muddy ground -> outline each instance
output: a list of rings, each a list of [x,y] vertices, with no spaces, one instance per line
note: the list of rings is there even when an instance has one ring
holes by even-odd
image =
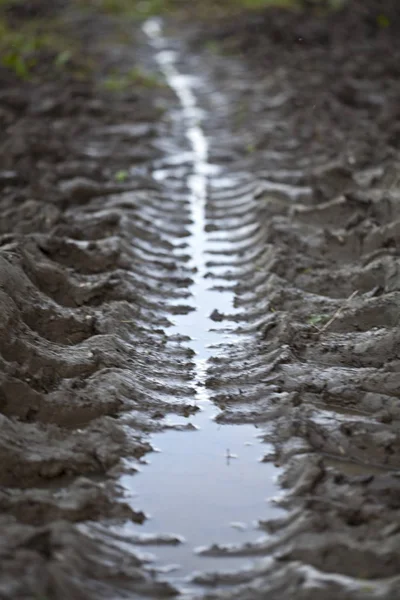
[[[276,451],[264,459],[281,465],[286,517],[269,523],[260,514],[261,528],[271,533],[266,542],[244,546],[209,546],[208,554],[257,555],[267,559],[258,570],[198,576],[197,581],[212,586],[207,598],[335,600],[400,597],[400,535],[399,280],[400,18],[396,2],[360,2],[334,14],[292,13],[274,10],[233,18],[225,16],[205,27],[192,21],[184,32],[171,21],[169,35],[182,37],[185,70],[199,69],[223,103],[207,92],[199,99],[209,114],[207,128],[213,161],[249,176],[250,184],[229,197],[210,192],[207,207],[208,229],[227,232],[237,248],[234,267],[227,267],[226,282],[234,287],[241,314],[237,324],[247,341],[211,361],[207,382],[222,423],[256,423]],[[62,14],[95,64],[85,78],[69,70],[47,78],[40,71],[34,81],[23,81],[5,68],[0,69],[0,204],[1,208],[0,455],[0,599],[79,599],[161,597],[180,593],[97,524],[144,520],[144,513],[130,509],[115,486],[127,458],[140,460],[151,448],[147,434],[167,427],[164,417],[171,413],[189,416],[194,410],[192,352],[165,336],[175,313],[186,311],[192,277],[184,251],[189,219],[188,201],[180,194],[172,195],[151,177],[151,168],[181,140],[173,140],[166,112],[176,106],[176,98],[158,77],[150,49],[137,26],[122,30],[115,20],[68,6]],[[115,65],[122,71],[138,65],[156,76],[104,91],[104,80]],[[32,18],[17,11],[11,17],[17,21]],[[217,256],[209,272],[226,263]]]

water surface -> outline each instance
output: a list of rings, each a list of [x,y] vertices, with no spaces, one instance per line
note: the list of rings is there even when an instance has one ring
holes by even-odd
[[[253,188],[246,180],[231,177],[221,168],[208,162],[209,142],[201,126],[207,116],[197,104],[196,87],[201,83],[195,76],[181,74],[177,68],[178,54],[169,49],[158,20],[149,20],[144,29],[155,49],[157,62],[169,85],[175,92],[180,104],[179,111],[174,110],[173,117],[184,127],[188,148],[161,162],[153,172],[153,177],[167,188],[175,189],[177,179],[181,179],[188,192],[191,210],[190,235],[185,253],[189,252],[195,274],[191,302],[196,311],[175,317],[174,324],[168,331],[170,336],[185,335],[191,339],[184,344],[195,351],[195,369],[196,403],[201,410],[189,419],[174,417],[173,423],[192,423],[197,430],[180,432],[173,430],[153,436],[152,443],[160,450],[150,455],[139,475],[125,475],[121,481],[135,509],[144,510],[149,518],[142,526],[128,525],[124,533],[169,533],[183,536],[184,543],[177,546],[158,546],[149,549],[154,556],[154,566],[176,565],[176,577],[182,578],[195,571],[235,569],[249,562],[242,558],[213,558],[196,555],[197,548],[215,543],[238,543],[257,540],[262,534],[257,528],[257,519],[277,516],[281,511],[270,502],[277,492],[277,470],[273,464],[259,462],[269,448],[257,438],[258,428],[247,425],[219,425],[213,420],[218,410],[210,400],[205,384],[208,358],[224,351],[221,343],[235,344],[240,341],[234,332],[234,325],[228,321],[214,323],[209,316],[216,309],[223,314],[235,314],[232,291],[211,289],[218,283],[226,286],[226,280],[209,279],[207,263],[219,252],[224,257],[237,250],[225,235],[206,233],[206,204],[210,186],[234,197],[237,187]]]

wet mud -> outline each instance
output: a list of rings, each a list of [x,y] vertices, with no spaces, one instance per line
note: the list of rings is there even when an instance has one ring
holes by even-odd
[[[143,570],[140,557],[123,549],[107,529],[103,533],[94,528],[95,522],[122,521],[144,522],[144,511],[132,509],[125,501],[117,480],[128,457],[131,472],[151,447],[147,434],[168,427],[162,420],[166,414],[189,415],[197,410],[193,402],[191,351],[177,343],[166,344],[165,331],[175,313],[186,312],[192,274],[183,247],[189,218],[184,199],[172,199],[146,172],[145,161],[159,159],[164,136],[163,105],[175,99],[165,86],[156,91],[145,87],[106,94],[97,80],[77,81],[68,77],[41,85],[13,80],[5,70],[0,102],[3,133],[0,146],[1,220],[0,257],[1,298],[0,471],[2,523],[0,573],[2,598],[91,598],[130,597],[134,594],[171,595],[174,589]],[[101,34],[108,35],[110,27],[100,19],[93,22],[88,42],[92,55],[101,56],[102,66],[111,59],[101,45]],[[141,59],[133,58],[134,36],[119,48],[119,65],[131,67]],[[72,14],[83,34],[85,20]]]
[[[376,11],[373,3],[357,2],[335,14],[268,12],[209,25],[165,30],[180,74],[196,75],[195,98],[208,150],[198,173],[182,115],[183,100],[167,85],[107,94],[92,82],[64,80],[43,85],[20,82],[1,70],[0,117],[4,134],[0,142],[0,418],[0,596],[5,599],[134,598],[176,596],[215,599],[394,599],[400,596],[399,560],[399,460],[398,253],[399,49],[397,4],[387,1]],[[223,528],[201,547],[196,569],[205,559],[203,572],[186,577],[194,565],[188,560],[184,582],[150,560],[147,547],[166,565],[185,555],[179,517],[170,524],[171,512],[157,522],[157,503],[179,504],[182,492],[173,476],[165,497],[156,480],[166,473],[161,457],[158,476],[152,479],[151,450],[171,439],[177,457],[208,441],[195,430],[196,419],[218,439],[218,428],[250,427],[256,434],[263,462],[254,467],[254,482],[264,475],[270,496],[279,489],[279,514],[257,504],[237,520],[257,520],[257,536],[221,539]],[[136,61],[165,78],[149,38],[137,28],[131,41],[117,49],[120,63]],[[196,217],[190,197],[192,174],[205,176],[201,233],[208,246],[204,256],[196,259]],[[203,357],[191,339],[198,323],[196,297],[209,303],[201,326],[218,330],[202,341]],[[97,40],[105,22],[96,22],[87,43],[101,63],[112,59]],[[158,530],[146,529],[148,506],[140,494],[141,474]],[[251,471],[250,467],[236,482],[232,497]],[[127,495],[127,488],[140,490],[137,502]],[[189,502],[194,517],[185,520],[196,525],[196,507]],[[217,300],[228,293],[235,305]],[[220,477],[210,469],[204,481]],[[279,486],[270,483],[279,472]]]
[[[228,354],[211,360],[208,383],[214,401],[223,410],[217,417],[221,423],[254,423],[265,428],[264,440],[274,445],[274,452],[263,459],[284,467],[282,504],[289,514],[280,520],[262,522],[270,537],[265,542],[235,546],[211,546],[208,552],[217,555],[258,555],[272,558],[263,569],[232,575],[233,588],[207,597],[274,598],[394,598],[399,594],[397,538],[398,502],[392,498],[398,483],[398,358],[397,265],[398,145],[393,135],[398,123],[393,111],[400,92],[396,77],[399,49],[392,30],[382,31],[375,12],[355,2],[347,10],[329,16],[289,16],[284,11],[230,24],[223,33],[216,34],[221,54],[240,52],[250,70],[250,75],[237,62],[224,72],[229,56],[218,57],[220,89],[229,89],[230,103],[219,108],[232,119],[238,159],[231,159],[235,168],[254,174],[253,190],[245,187],[230,198],[211,195],[209,214],[215,228],[242,247],[227,277],[236,291],[236,306],[240,308],[239,331],[253,336],[253,345],[244,344]],[[394,6],[387,2],[382,9],[396,28]],[[222,584],[224,577],[209,575],[208,583]],[[226,153],[226,144],[216,143],[215,155]]]

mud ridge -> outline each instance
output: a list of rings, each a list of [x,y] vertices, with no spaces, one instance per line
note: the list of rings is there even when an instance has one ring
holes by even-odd
[[[134,470],[151,447],[147,434],[169,427],[163,418],[170,413],[188,415],[197,410],[193,402],[193,353],[178,340],[167,339],[172,315],[187,312],[192,278],[185,249],[189,212],[184,193],[164,189],[150,176],[161,155],[157,149],[168,134],[168,124],[160,120],[159,108],[151,90],[139,89],[135,99],[98,97],[88,84],[66,83],[66,90],[33,88],[30,99],[16,85],[0,98],[1,111],[11,94],[22,100],[19,113],[9,112],[9,123],[0,146],[1,211],[0,242],[0,361],[1,365],[0,396],[1,423],[0,498],[2,521],[0,578],[3,598],[93,598],[126,597],[132,593],[155,596],[175,594],[173,586],[155,580],[153,573],[142,570],[143,559],[129,547],[124,548],[110,531],[96,532],[94,522],[142,522],[146,515],[129,507],[115,481],[124,469]],[[79,118],[64,102],[82,92],[90,98],[85,108],[79,104]],[[46,113],[47,94],[54,93],[57,115]],[[132,62],[132,46],[126,46],[120,61]],[[132,164],[139,160],[144,175],[138,176]],[[174,101],[165,89],[163,103]],[[124,172],[124,182],[117,182],[117,173]],[[97,44],[98,38],[91,34],[91,42]],[[64,131],[64,147],[59,141]]]
[[[237,254],[228,258],[217,252],[209,269],[218,266],[218,280],[235,281],[236,303],[243,343],[213,359],[208,372],[208,385],[221,411],[217,419],[222,423],[252,422],[264,429],[264,440],[275,444],[275,453],[264,458],[284,467],[281,483],[287,490],[280,501],[291,513],[280,521],[263,523],[269,536],[264,543],[233,546],[214,545],[205,551],[214,555],[267,556],[264,569],[235,574],[208,574],[197,581],[209,585],[231,583],[231,590],[209,593],[208,598],[301,598],[392,598],[398,594],[398,504],[389,490],[397,488],[399,430],[398,423],[398,277],[397,224],[398,184],[393,179],[398,155],[383,146],[370,150],[376,131],[372,122],[377,115],[366,111],[360,97],[354,100],[351,119],[358,125],[347,132],[348,154],[340,145],[349,126],[349,114],[317,110],[307,110],[318,87],[305,87],[296,71],[318,54],[315,79],[326,77],[324,59],[335,72],[336,84],[328,87],[330,103],[342,102],[338,90],[347,83],[343,55],[332,58],[331,49],[306,46],[296,57],[268,36],[276,21],[265,27],[267,39],[262,50],[270,59],[270,72],[254,86],[254,71],[261,73],[250,51],[248,57],[253,73],[247,74],[241,61],[223,57],[209,57],[220,86],[229,86],[229,94],[219,108],[207,97],[203,100],[214,108],[210,131],[224,121],[226,140],[220,135],[212,150],[215,156],[227,155],[238,137],[249,144],[246,158],[235,159],[233,151],[228,173],[237,177],[237,189],[211,192],[207,209],[211,228],[237,246]],[[248,39],[246,29],[237,24],[232,45]],[[336,141],[328,143],[326,132],[334,117]],[[236,121],[238,106],[246,105],[241,124]],[[251,173],[255,179],[249,186],[239,181],[242,172],[244,182]],[[399,87],[393,82],[390,96],[398,97]],[[380,115],[391,109],[391,99],[387,99]],[[377,90],[380,79],[365,85]]]

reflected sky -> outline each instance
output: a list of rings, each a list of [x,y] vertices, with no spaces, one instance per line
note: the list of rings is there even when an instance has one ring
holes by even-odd
[[[229,321],[213,322],[209,316],[215,309],[224,314],[235,314],[232,292],[211,290],[216,281],[207,279],[209,252],[236,250],[228,238],[218,243],[206,231],[206,202],[210,187],[220,190],[223,197],[236,196],[235,190],[242,187],[247,194],[252,188],[247,179],[230,178],[217,167],[208,163],[208,141],[201,125],[207,115],[197,107],[196,91],[197,77],[182,75],[176,68],[176,53],[168,50],[158,21],[150,20],[145,27],[146,32],[157,51],[156,58],[170,87],[174,90],[180,103],[180,112],[174,111],[174,116],[184,128],[189,151],[180,149],[175,158],[170,155],[165,163],[158,164],[153,174],[154,178],[167,187],[180,178],[190,201],[192,222],[187,250],[191,257],[191,266],[195,271],[190,302],[196,311],[174,317],[174,325],[167,331],[171,337],[177,334],[189,336],[191,341],[184,343],[195,351],[195,370],[196,402],[201,410],[189,419],[173,417],[170,422],[191,422],[197,429],[193,431],[170,431],[153,436],[151,443],[160,450],[146,457],[148,462],[137,475],[126,475],[120,480],[134,509],[145,511],[149,518],[142,526],[127,524],[123,533],[170,533],[184,536],[185,544],[174,547],[156,547],[149,549],[155,556],[155,565],[179,565],[178,576],[183,577],[197,570],[234,569],[249,562],[242,558],[213,558],[196,555],[195,548],[216,543],[237,543],[256,540],[262,535],[256,526],[257,519],[278,516],[281,511],[270,502],[277,493],[276,478],[278,471],[273,464],[260,462],[260,458],[270,450],[257,436],[257,427],[247,425],[219,425],[213,420],[218,410],[210,400],[205,384],[208,358],[224,351],[215,348],[223,342],[240,343],[233,330],[235,324]]]

